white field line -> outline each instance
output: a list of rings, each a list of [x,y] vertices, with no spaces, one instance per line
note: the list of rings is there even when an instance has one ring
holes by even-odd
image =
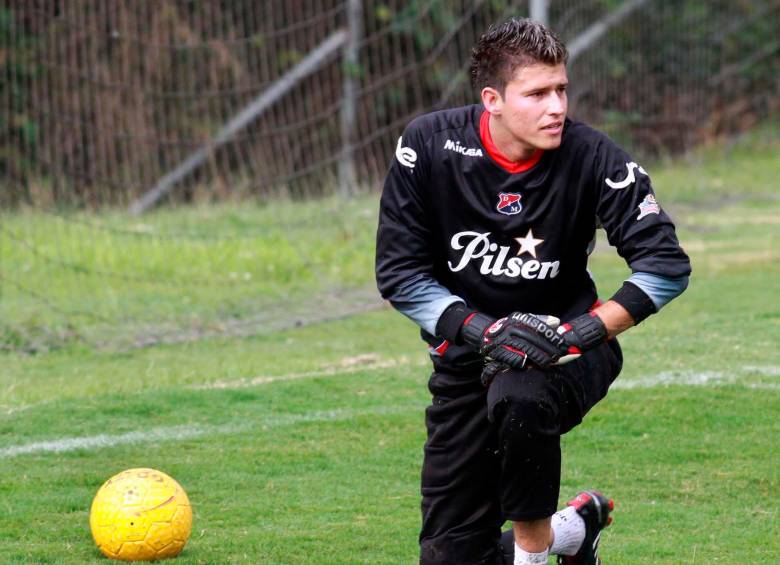
[[[664,386],[697,386],[712,387],[732,385],[738,385],[753,389],[780,390],[780,383],[772,382],[745,382],[744,376],[748,374],[757,374],[771,377],[780,376],[780,367],[772,366],[743,366],[740,370],[731,372],[717,371],[675,371],[663,372],[632,378],[623,379],[619,376],[610,389],[640,389]]]
[[[734,373],[711,371],[664,372],[632,378],[619,377],[610,389],[632,389],[674,385],[683,386],[710,386],[741,385],[747,388],[755,389],[776,390],[780,389],[780,384],[763,382],[745,382],[740,376],[747,374],[756,374],[767,377],[780,377],[780,366],[766,366],[746,365]],[[193,390],[217,390],[246,388],[278,382],[335,376],[360,372],[371,372],[400,366],[417,367],[429,367],[428,361],[412,361],[405,357],[394,359],[381,359],[377,354],[365,354],[356,357],[343,359],[340,363],[318,370],[280,375],[264,375],[228,381],[220,381],[188,386]],[[0,405],[0,414],[9,415],[47,404],[52,400],[46,400],[41,402],[15,406]]]
[[[84,449],[88,450],[125,444],[164,440],[181,440],[199,436],[205,434],[206,428],[198,426],[176,426],[155,428],[143,431],[138,431],[115,435],[102,434],[93,436],[63,438],[47,441],[36,442],[11,446],[0,449],[0,459],[29,454],[45,452],[58,453]]]
[[[216,390],[246,388],[276,382],[290,381],[302,379],[317,378],[364,372],[371,372],[401,366],[427,366],[430,362],[413,362],[405,357],[394,359],[381,359],[376,354],[367,354],[353,358],[348,358],[335,365],[316,370],[282,375],[264,375],[227,381],[218,381],[190,386],[195,390]]]
[[[780,366],[754,366],[750,365],[733,372],[709,371],[671,371],[630,378],[618,378],[610,389],[639,389],[673,385],[684,386],[713,386],[740,385],[748,388],[774,390],[780,389],[780,383],[768,382],[745,382],[744,375],[753,374],[771,377],[780,376]],[[247,388],[282,381],[326,377],[365,371],[370,372],[400,366],[418,367],[429,366],[427,362],[412,362],[406,358],[381,360],[377,357],[363,365],[341,365],[329,367],[319,370],[283,375],[266,375],[230,381],[220,381],[193,386],[194,389],[201,390]]]
[[[247,424],[229,424],[218,426],[180,426],[162,427],[113,435],[101,434],[93,436],[62,438],[0,448],[0,459],[38,453],[58,453],[79,450],[91,450],[154,441],[174,441],[210,435],[227,434],[256,429],[264,429],[309,422],[323,422],[345,420],[363,415],[381,415],[420,409],[424,406],[411,404],[367,409],[339,409],[306,413],[269,416],[253,422],[251,426]],[[611,389],[631,389],[652,388],[660,386],[719,386],[739,384],[748,388],[780,390],[780,383],[768,382],[743,382],[738,375],[755,374],[772,377],[780,376],[780,366],[744,366],[740,371],[728,373],[717,371],[662,372],[637,378],[618,380],[612,385]],[[349,360],[338,366],[328,367],[323,370],[272,376],[263,376],[226,382],[222,381],[192,388],[207,390],[250,387],[280,381],[333,376],[340,374],[377,370],[404,365],[422,365],[404,358],[393,360],[380,360],[376,357],[363,356]]]
[[[748,365],[742,367],[743,370],[750,373],[757,373],[764,376],[769,376],[780,377],[780,366],[758,366]]]
[[[0,459],[6,459],[24,455],[43,453],[60,453],[78,450],[92,450],[115,447],[121,445],[167,441],[178,441],[192,438],[260,430],[304,423],[331,422],[347,420],[361,416],[377,416],[402,413],[413,410],[418,411],[424,408],[424,404],[404,404],[406,405],[383,406],[368,408],[342,408],[325,411],[314,411],[301,414],[288,414],[272,415],[255,420],[251,424],[227,424],[216,426],[176,426],[152,428],[144,431],[136,431],[113,435],[109,434],[102,434],[91,436],[63,438],[53,440],[14,445],[0,449]]]
[[[412,361],[406,357],[402,357],[395,359],[381,359],[377,354],[365,354],[354,357],[342,359],[338,364],[325,367],[317,370],[279,375],[264,375],[227,381],[219,381],[188,386],[187,388],[193,390],[218,390],[247,388],[276,382],[325,377],[362,372],[371,372],[394,367],[406,366],[411,367],[419,367],[430,366],[430,363],[424,360],[420,361]],[[0,415],[6,416],[42,406],[53,401],[50,399],[39,402],[14,406],[0,405]]]

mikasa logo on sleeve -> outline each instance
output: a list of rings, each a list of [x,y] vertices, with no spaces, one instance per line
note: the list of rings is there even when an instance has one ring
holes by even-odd
[[[482,157],[483,155],[481,148],[468,148],[460,145],[460,141],[454,141],[447,139],[444,145],[445,150],[453,151],[462,155],[472,157]]]
[[[490,232],[482,233],[471,231],[465,231],[457,233],[451,238],[451,249],[458,251],[463,250],[463,254],[457,264],[448,261],[449,269],[454,272],[462,271],[473,260],[481,260],[479,270],[482,275],[506,276],[513,278],[521,277],[525,279],[553,279],[559,274],[560,266],[560,261],[540,261],[536,259],[536,246],[541,245],[544,240],[535,238],[531,230],[522,238],[515,238],[520,248],[514,251],[508,246],[501,246],[489,240]],[[526,253],[530,255],[531,259],[519,257]]]

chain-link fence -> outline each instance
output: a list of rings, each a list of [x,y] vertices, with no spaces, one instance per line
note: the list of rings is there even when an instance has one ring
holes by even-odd
[[[353,230],[340,202],[305,204],[333,194],[370,193],[381,181],[401,130],[414,115],[434,109],[477,101],[466,74],[470,47],[492,21],[530,13],[527,0],[232,0],[5,0],[0,8],[0,206],[0,308],[6,323],[34,327],[65,324],[80,312],[103,327],[134,321],[142,327],[178,328],[195,303],[211,298],[210,286],[231,285],[232,306],[214,304],[208,319],[215,323],[267,311],[293,301],[278,267],[269,286],[256,282],[270,277],[259,268],[254,250],[267,244],[287,249],[300,277],[326,283],[319,289],[338,294],[351,283],[370,285],[370,276],[343,277],[330,271],[331,258],[314,258],[294,227],[302,220],[271,213],[265,225],[218,206],[210,219],[184,225],[181,217],[131,220],[125,210],[143,211],[162,203],[277,202],[281,197],[321,211],[303,216],[310,226],[341,237]],[[547,3],[550,25],[570,46],[570,114],[600,127],[639,155],[676,154],[714,136],[744,130],[779,110],[780,1],[776,0],[553,0]],[[119,282],[133,288],[129,297],[117,298]],[[225,248],[205,246],[204,241],[229,241]],[[366,215],[359,203],[353,213]]]
[[[322,195],[335,191],[339,183],[339,162],[346,156],[354,163],[359,187],[375,186],[384,173],[395,135],[413,115],[438,107],[475,101],[466,73],[470,46],[491,21],[528,13],[527,2],[472,0],[361,1],[349,0],[268,1],[110,0],[7,0],[0,13],[4,118],[0,131],[4,204],[26,202],[38,205],[128,205],[158,183],[201,148],[203,158],[169,190],[173,199],[186,199],[198,194],[217,199],[238,195]],[[776,0],[731,1],[611,0],[555,0],[549,3],[550,25],[578,52],[571,64],[573,115],[601,126],[643,153],[676,153],[714,134],[746,128],[777,108],[780,5]],[[276,86],[266,104],[224,139],[217,139],[224,127]],[[285,88],[278,87],[302,61],[331,39],[330,49]],[[624,5],[634,6],[616,22],[608,19]],[[583,47],[582,41],[600,25],[605,29]],[[353,117],[344,130],[345,105]]]

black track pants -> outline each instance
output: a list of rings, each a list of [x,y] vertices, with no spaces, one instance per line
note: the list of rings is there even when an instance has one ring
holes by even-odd
[[[604,396],[622,367],[622,356],[616,340],[611,340],[573,362],[550,371],[529,370],[501,372],[487,390],[483,387],[476,371],[448,371],[440,361],[428,382],[433,401],[426,411],[427,438],[422,473],[422,497],[421,564],[471,565],[504,563],[506,558],[500,548],[500,528],[506,520],[523,521],[551,516],[557,509],[561,467],[560,436],[581,422],[586,413]]]

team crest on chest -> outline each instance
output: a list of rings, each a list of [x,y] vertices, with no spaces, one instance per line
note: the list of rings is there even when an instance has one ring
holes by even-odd
[[[522,205],[520,201],[522,195],[515,193],[506,193],[502,192],[498,194],[499,198],[496,210],[499,212],[506,215],[514,215],[519,213],[522,209]]]

